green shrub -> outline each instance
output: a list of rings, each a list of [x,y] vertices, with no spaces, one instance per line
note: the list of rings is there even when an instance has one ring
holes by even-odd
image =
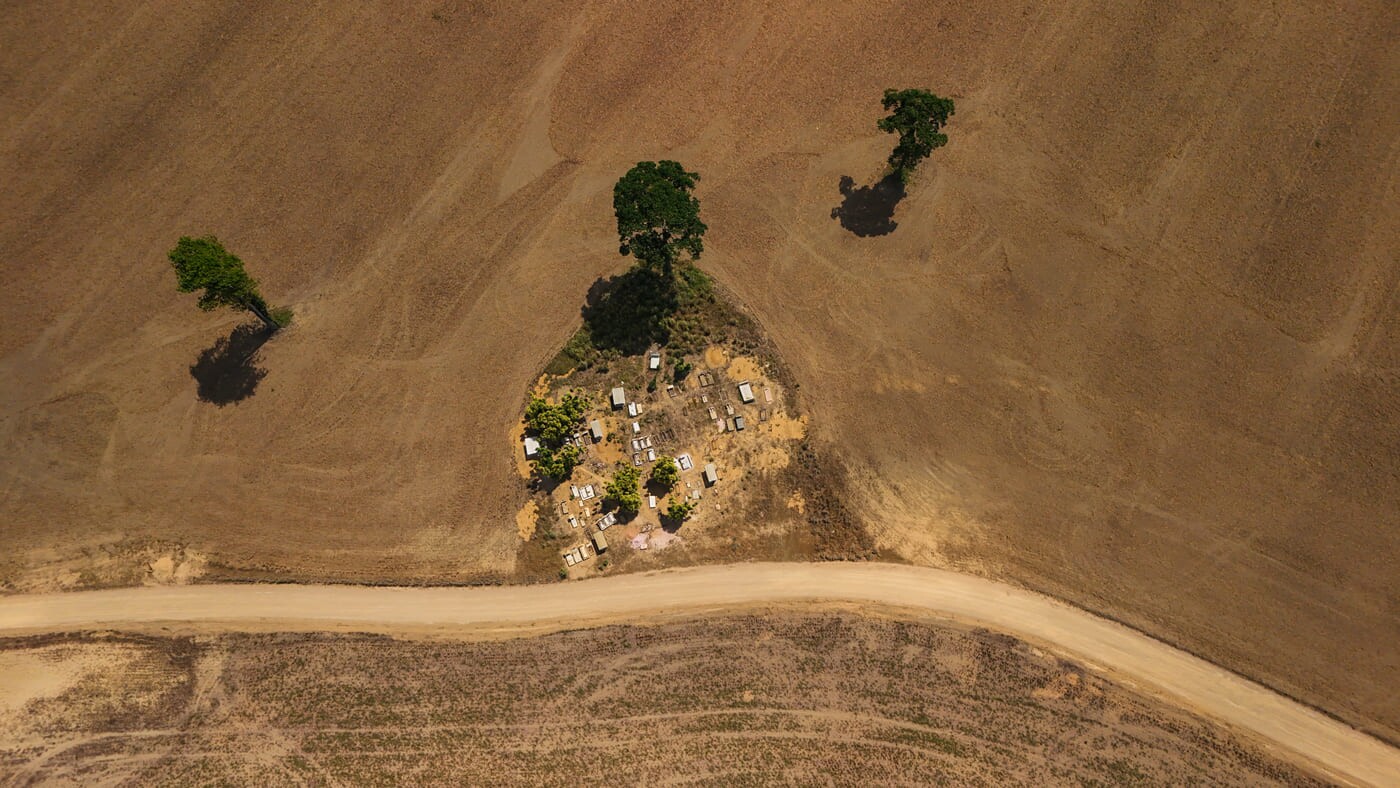
[[[680,470],[675,461],[670,456],[661,456],[657,461],[651,472],[650,482],[664,490],[669,491],[675,487],[680,480]]]
[[[626,514],[635,514],[640,510],[641,500],[638,484],[640,475],[636,468],[624,465],[620,466],[614,477],[606,487],[606,498],[614,503],[620,511]]]
[[[673,499],[669,499],[667,508],[664,515],[669,519],[678,523],[687,520],[697,505],[696,501],[684,499],[679,500]]]

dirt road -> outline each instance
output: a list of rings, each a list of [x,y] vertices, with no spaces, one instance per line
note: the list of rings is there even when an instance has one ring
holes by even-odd
[[[261,585],[154,587],[0,598],[0,635],[104,628],[167,626],[176,630],[231,631],[271,629],[490,634],[542,629],[737,606],[814,601],[872,604],[981,624],[1076,657],[1139,689],[1162,694],[1228,724],[1252,732],[1299,755],[1338,779],[1378,785],[1400,785],[1400,751],[1230,672],[1129,629],[1051,599],[984,579],[931,569],[890,565],[844,564],[744,564],[611,577],[587,582],[527,587],[443,588],[385,588],[342,586]]]

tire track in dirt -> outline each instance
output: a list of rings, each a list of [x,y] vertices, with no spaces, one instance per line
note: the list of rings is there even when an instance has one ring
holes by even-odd
[[[207,632],[348,630],[478,637],[499,637],[667,615],[778,603],[843,602],[898,608],[918,615],[972,622],[1009,633],[1075,657],[1133,687],[1146,690],[1271,741],[1338,780],[1357,784],[1400,785],[1400,751],[1258,684],[1138,632],[1047,597],[985,579],[932,569],[880,564],[744,564],[615,576],[589,582],[522,587],[450,588],[389,588],[295,585],[222,585],[127,589],[0,598],[0,632],[29,633],[132,628]]]

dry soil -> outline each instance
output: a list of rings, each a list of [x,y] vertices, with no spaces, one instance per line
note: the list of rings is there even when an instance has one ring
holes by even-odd
[[[28,691],[19,707],[0,706],[0,773],[12,782],[167,785],[257,782],[262,785],[467,784],[575,785],[580,784],[963,784],[1322,785],[1315,777],[1272,756],[1253,742],[1134,693],[1012,639],[980,631],[833,614],[772,613],[684,621],[657,626],[613,626],[507,642],[414,641],[362,635],[239,635],[216,638],[59,637],[0,642],[0,665],[39,666],[57,682]],[[0,691],[0,703],[19,694]]]
[[[813,434],[837,447],[852,470],[852,500],[886,554],[1009,578],[1121,618],[1395,740],[1400,738],[1398,587],[1400,286],[1396,119],[1400,117],[1400,12],[1383,0],[1324,5],[1241,2],[895,3],[443,2],[281,4],[159,1],[103,6],[72,1],[9,7],[0,39],[0,531],[4,588],[16,590],[232,576],[366,580],[484,581],[510,574],[519,537],[511,504],[520,492],[505,437],[532,379],[574,329],[589,284],[624,267],[612,235],[609,186],[635,160],[672,156],[701,173],[708,269],[754,312],[800,383]],[[204,315],[175,290],[164,252],[183,234],[216,233],[246,260],[271,300],[296,309],[294,327],[259,347],[227,313]],[[866,215],[890,140],[873,129],[882,89],[921,85],[957,99],[950,146],[935,153],[877,235],[850,232],[851,217]]]

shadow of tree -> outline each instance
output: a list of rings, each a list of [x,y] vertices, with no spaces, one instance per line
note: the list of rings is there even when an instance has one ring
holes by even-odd
[[[892,218],[896,206],[906,195],[904,185],[896,175],[891,174],[871,186],[856,188],[854,181],[850,176],[841,176],[838,189],[844,198],[841,205],[831,210],[832,219],[838,219],[843,227],[858,236],[865,237],[885,235],[893,232],[898,225]]]
[[[241,401],[251,396],[268,371],[256,363],[256,355],[272,334],[259,324],[244,324],[237,327],[226,337],[221,338],[211,347],[201,352],[194,364],[190,366],[190,373],[197,383],[197,395],[199,400],[212,403],[220,407]]]
[[[597,279],[590,288],[581,311],[582,319],[594,346],[601,350],[616,350],[625,355],[639,355],[653,344],[665,345],[670,336],[666,320],[679,307],[676,291],[663,274],[638,266],[620,274],[606,279]]]

